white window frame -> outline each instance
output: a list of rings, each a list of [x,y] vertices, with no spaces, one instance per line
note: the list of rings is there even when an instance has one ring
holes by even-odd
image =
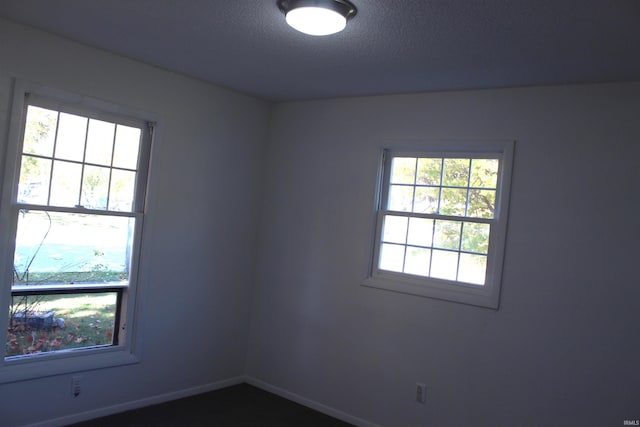
[[[417,149],[384,149],[380,161],[375,204],[375,229],[368,274],[362,285],[370,287],[419,296],[495,309],[499,308],[500,294],[507,228],[514,145],[514,141],[486,141],[445,141],[421,143]],[[383,204],[385,197],[389,193],[390,157],[429,157],[452,158],[494,158],[499,160],[499,167],[496,194],[496,202],[493,219],[477,221],[491,224],[487,260],[487,273],[484,285],[467,284],[458,281],[418,276],[378,269],[378,259],[380,251],[383,217],[389,212]],[[434,218],[464,220],[468,217],[448,217],[440,215],[429,215]]]
[[[138,127],[142,130],[134,205],[131,213],[121,215],[136,218],[129,270],[129,283],[125,285],[89,285],[82,288],[117,292],[119,300],[119,330],[114,332],[114,345],[38,353],[22,357],[0,357],[0,384],[9,382],[60,374],[136,363],[140,362],[140,351],[136,343],[136,300],[142,240],[143,221],[146,216],[145,205],[154,128],[157,119],[155,115],[135,109],[44,86],[40,84],[19,79],[15,79],[6,153],[0,203],[0,304],[0,328],[3,344],[6,339],[9,304],[11,300],[14,250],[17,221],[17,210],[24,208],[25,203],[18,203],[17,199],[25,117],[28,104]],[[57,286],[53,291],[59,293],[71,291]],[[66,209],[52,209],[52,211],[74,212],[74,208]],[[84,213],[106,214],[100,211],[83,210]],[[13,291],[28,291],[17,286]],[[38,290],[47,290],[47,286],[38,286]],[[36,206],[41,211],[47,206]]]

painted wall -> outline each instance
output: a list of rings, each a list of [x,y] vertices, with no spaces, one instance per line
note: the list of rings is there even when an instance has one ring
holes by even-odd
[[[159,116],[162,132],[152,169],[148,225],[152,227],[151,244],[144,248],[146,262],[141,266],[142,316],[141,328],[142,364],[83,373],[83,393],[75,400],[70,393],[70,375],[0,385],[0,424],[4,426],[22,425],[111,406],[242,377],[245,368],[249,299],[252,281],[264,152],[270,105],[264,102],[5,21],[0,19],[0,140],[4,150],[11,86],[10,77],[15,76],[73,92],[152,112]]]
[[[267,175],[247,372],[253,379],[376,424],[387,426],[622,425],[624,419],[640,419],[640,321],[638,262],[640,258],[640,83],[455,92],[286,103],[276,105],[272,120]],[[496,311],[362,287],[370,256],[376,173],[381,147],[421,147],[421,141],[444,139],[478,140],[495,138],[517,140],[500,310]],[[414,404],[416,381],[428,384],[426,405]]]

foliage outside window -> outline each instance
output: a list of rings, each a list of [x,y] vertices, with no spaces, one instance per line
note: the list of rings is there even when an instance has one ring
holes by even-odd
[[[17,168],[9,180],[16,183],[11,189],[12,205],[2,207],[12,225],[13,261],[10,299],[8,309],[5,360],[25,359],[33,355],[70,353],[79,349],[101,349],[122,344],[126,335],[127,316],[131,315],[132,289],[134,282],[142,219],[150,136],[146,122],[91,109],[62,105],[34,96],[26,96],[21,135],[16,152]]]
[[[497,152],[385,152],[377,218],[376,240],[370,277],[364,284],[403,292],[497,308],[501,262],[506,226],[506,213],[512,144],[503,144]]]

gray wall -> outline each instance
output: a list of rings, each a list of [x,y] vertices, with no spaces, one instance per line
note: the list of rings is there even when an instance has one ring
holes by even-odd
[[[156,155],[153,159],[148,223],[152,231],[142,264],[140,343],[142,350],[142,364],[83,373],[82,394],[74,400],[70,395],[70,375],[0,385],[0,425],[11,426],[55,418],[194,388],[215,386],[218,382],[243,377],[247,345],[249,294],[251,290],[264,149],[270,108],[267,103],[4,21],[0,20],[0,139],[3,148],[6,141],[6,123],[10,99],[10,76],[17,76],[54,87],[156,113],[163,129]]]
[[[621,425],[624,419],[640,419],[640,342],[638,261],[640,253],[640,84],[603,85],[472,91],[277,104],[272,121],[264,206],[247,375],[265,383],[383,426]],[[500,311],[486,309],[361,287],[369,264],[377,161],[382,147],[406,146],[419,148],[422,140],[516,139],[510,213]],[[414,404],[415,382],[427,383],[427,404]]]

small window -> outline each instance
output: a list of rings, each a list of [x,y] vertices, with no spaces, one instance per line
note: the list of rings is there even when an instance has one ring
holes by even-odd
[[[3,301],[0,312],[8,320],[4,358],[5,364],[27,361],[35,357],[71,355],[80,350],[86,353],[129,347],[127,332],[133,313],[134,292],[144,210],[144,199],[151,138],[151,125],[145,121],[98,110],[85,105],[67,104],[26,93],[20,127],[20,135],[9,150],[14,156],[8,159],[5,191],[12,201],[2,206],[2,213],[8,222],[5,256],[9,254],[11,275],[5,276],[5,285],[10,285],[10,301]]]
[[[512,150],[512,143],[504,143],[495,151],[470,152],[432,151],[416,152],[384,151],[375,242],[371,274],[364,284],[386,289],[483,306],[497,308],[505,237]]]

